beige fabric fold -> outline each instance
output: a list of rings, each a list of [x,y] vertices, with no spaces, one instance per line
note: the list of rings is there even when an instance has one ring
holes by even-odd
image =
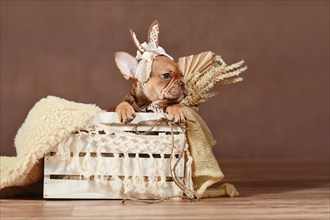
[[[195,188],[197,198],[208,197],[229,196],[231,197],[239,195],[238,191],[236,189],[233,185],[229,184],[224,184],[217,189],[209,189],[209,187],[216,183],[220,182],[224,177],[224,176],[212,151],[212,147],[217,143],[213,137],[211,132],[204,121],[196,111],[189,107],[185,107],[184,110],[187,121],[187,129],[186,133],[189,146],[190,153],[193,158],[192,171],[192,177]]]

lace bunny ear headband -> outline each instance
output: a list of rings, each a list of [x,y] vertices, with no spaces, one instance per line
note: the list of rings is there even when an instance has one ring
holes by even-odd
[[[151,25],[148,32],[148,42],[145,42],[141,44],[138,40],[135,33],[131,30],[130,31],[133,41],[137,48],[137,53],[136,58],[138,62],[138,64],[135,76],[141,83],[144,83],[149,79],[152,68],[153,61],[156,56],[163,55],[167,57],[172,60],[174,59],[171,56],[167,54],[163,48],[159,46],[159,24],[157,20],[156,19]]]

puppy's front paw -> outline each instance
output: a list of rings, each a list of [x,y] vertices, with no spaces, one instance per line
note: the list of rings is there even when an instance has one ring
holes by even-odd
[[[168,119],[169,119],[175,122],[176,123],[185,123],[185,117],[183,109],[183,106],[180,104],[173,104],[175,105],[171,105],[167,106],[166,110],[167,116],[168,114]]]
[[[115,112],[117,112],[119,115],[120,121],[124,123],[127,123],[132,121],[135,117],[136,116],[134,108],[127,102],[122,102],[116,107]]]

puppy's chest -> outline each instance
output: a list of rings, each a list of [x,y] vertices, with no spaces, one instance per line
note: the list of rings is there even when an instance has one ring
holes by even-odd
[[[163,114],[164,113],[164,109],[163,108],[158,106],[154,104],[148,99],[143,97],[143,98],[139,100],[138,97],[131,97],[135,100],[133,101],[135,102],[131,103],[133,107],[136,112],[150,112]]]
[[[127,100],[133,107],[136,112],[146,112],[148,111],[147,107],[152,103],[147,97],[140,86],[133,86],[133,87],[130,93],[126,98]]]

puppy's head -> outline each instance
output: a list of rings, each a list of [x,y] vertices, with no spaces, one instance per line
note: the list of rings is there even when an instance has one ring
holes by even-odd
[[[173,61],[165,56],[156,56],[153,61],[151,73],[149,79],[145,82],[143,84],[144,89],[143,90],[147,98],[152,102],[162,107],[167,107],[169,104],[178,103],[188,94],[183,81],[183,75],[177,64]],[[136,59],[128,53],[122,52],[117,52],[115,55],[115,60],[118,67],[123,75],[127,79],[132,79],[136,81],[135,75],[137,68],[138,63]]]

